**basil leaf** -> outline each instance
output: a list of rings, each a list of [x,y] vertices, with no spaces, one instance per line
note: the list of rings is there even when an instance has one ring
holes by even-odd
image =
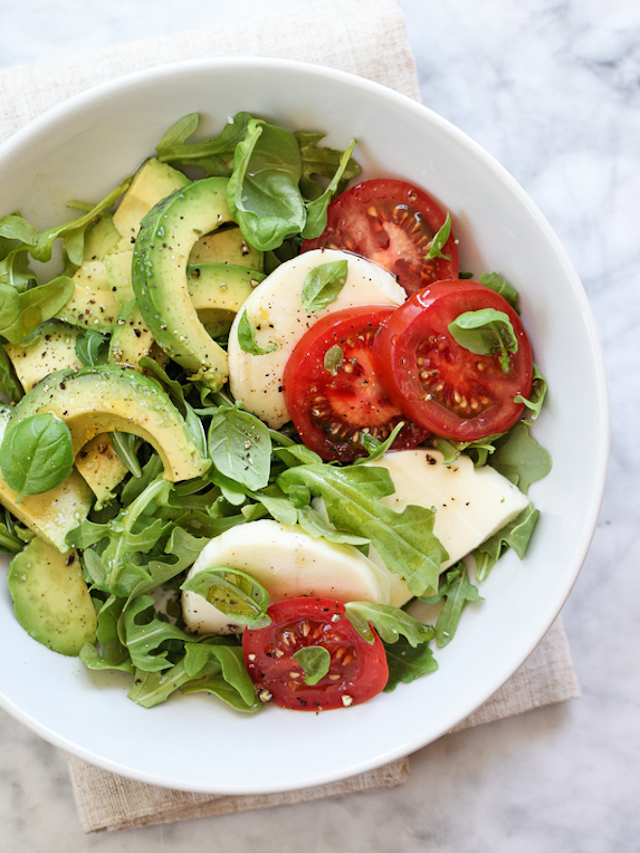
[[[326,371],[335,377],[342,368],[344,361],[344,354],[342,348],[337,344],[328,349],[325,355],[323,364]]]
[[[216,468],[226,476],[253,490],[264,488],[269,483],[271,456],[271,441],[268,427],[253,415],[235,406],[231,408],[222,408],[213,417],[210,423],[208,433],[209,455]]]
[[[270,620],[266,613],[269,602],[269,595],[265,588],[252,577],[239,569],[227,567],[214,567],[197,572],[181,585],[181,590],[194,592],[202,596],[211,604],[238,624],[249,625],[253,628],[263,627],[269,624]]]
[[[9,487],[19,494],[19,502],[26,495],[41,494],[61,484],[71,473],[74,461],[71,435],[68,427],[64,421],[48,413],[40,413],[19,420],[14,426],[10,423],[0,446],[0,470]]]
[[[241,349],[249,354],[258,356],[267,354],[277,349],[277,345],[271,341],[266,348],[260,347],[256,340],[255,330],[248,318],[246,308],[240,318],[237,331],[238,337],[238,342]]]
[[[517,313],[519,313],[519,295],[515,288],[495,272],[493,273],[484,273],[479,276],[480,283],[488,287],[506,300]]]
[[[312,686],[318,683],[329,671],[331,663],[331,656],[328,650],[322,646],[306,646],[295,652],[292,656],[298,663],[303,671],[305,684]]]
[[[530,485],[544,478],[550,472],[552,465],[551,457],[547,450],[541,447],[530,435],[527,425],[521,421],[502,437],[495,442],[496,449],[491,458],[490,464],[508,479],[520,488],[525,495]]]
[[[248,122],[246,137],[235,147],[234,168],[227,185],[227,200],[232,217],[239,225],[246,240],[253,246],[262,251],[274,250],[287,238],[302,231],[306,220],[306,209],[299,187],[302,170],[300,152],[296,138],[289,132],[260,120],[252,119]]]
[[[301,299],[303,307],[309,312],[321,310],[336,300],[345,284],[348,276],[349,269],[347,260],[341,260],[321,264],[311,269],[305,278],[301,292]]]
[[[388,605],[378,604],[364,601],[350,602],[345,605],[345,614],[356,630],[371,644],[374,640],[374,636],[369,627],[371,624],[383,641],[392,644],[398,641],[402,635],[413,648],[434,638],[435,633],[433,628],[422,623],[401,609]]]
[[[499,354],[499,359],[504,373],[508,372],[510,363],[508,353],[515,354],[518,350],[518,342],[509,317],[506,313],[489,308],[464,312],[448,325],[449,331],[458,344],[474,354],[483,355]]]
[[[442,250],[450,236],[451,230],[451,220],[448,212],[445,221],[433,238],[430,245],[429,250],[424,259],[429,260],[439,258],[447,260],[451,260],[451,256],[443,253]]]

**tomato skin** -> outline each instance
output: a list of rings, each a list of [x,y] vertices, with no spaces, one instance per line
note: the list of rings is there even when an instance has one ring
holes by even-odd
[[[258,691],[268,690],[275,705],[292,710],[316,711],[329,710],[359,704],[368,700],[382,691],[388,681],[388,667],[383,643],[373,629],[374,641],[371,645],[357,632],[345,615],[344,605],[334,600],[312,597],[302,597],[278,601],[267,609],[272,624],[260,629],[245,629],[242,640],[243,654],[245,665]],[[293,656],[300,648],[319,645],[325,647],[331,656],[330,670],[314,685],[306,685],[302,668]]]
[[[382,382],[392,400],[414,421],[439,436],[457,441],[474,441],[509,430],[521,417],[525,405],[513,402],[517,395],[528,397],[531,390],[533,368],[530,342],[518,315],[500,295],[476,280],[455,280],[437,282],[414,295],[390,316],[376,338],[373,349],[374,362]],[[462,312],[493,308],[508,314],[518,341],[518,352],[509,356],[509,370],[505,374],[496,355],[475,355],[459,345],[446,327]]]
[[[424,191],[404,181],[393,179],[372,179],[358,184],[336,197],[329,206],[327,213],[327,226],[320,237],[304,241],[301,252],[319,248],[335,248],[348,250],[377,262],[394,274],[409,296],[438,279],[457,278],[459,269],[457,247],[454,236],[450,235],[442,251],[448,258],[424,259],[434,235],[445,223],[446,215],[437,203]]]
[[[395,449],[406,449],[416,446],[427,438],[429,432],[412,423],[390,399],[381,384],[372,363],[371,346],[382,324],[394,311],[392,306],[355,306],[334,312],[322,318],[304,334],[289,358],[283,376],[283,388],[289,414],[303,443],[327,461],[349,462],[367,453],[363,443],[363,433],[367,432],[380,440],[385,440],[399,422],[405,423],[393,445]],[[334,375],[325,368],[325,354],[334,346],[340,347],[344,362]]]

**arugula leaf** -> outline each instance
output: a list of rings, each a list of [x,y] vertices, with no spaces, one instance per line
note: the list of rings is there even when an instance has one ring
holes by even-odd
[[[295,659],[303,670],[305,684],[312,686],[316,684],[329,672],[331,661],[331,656],[328,650],[322,646],[305,646],[300,649],[291,656]]]
[[[508,479],[520,488],[525,495],[530,485],[542,479],[550,472],[552,465],[551,457],[547,450],[541,447],[530,435],[527,425],[521,421],[502,437],[495,442],[496,449],[491,459],[491,465]]]
[[[345,284],[348,276],[349,269],[347,259],[320,264],[311,269],[305,278],[301,293],[301,299],[304,309],[309,312],[318,311],[323,309],[336,300]]]
[[[398,641],[402,635],[413,648],[429,641],[435,637],[434,629],[411,616],[403,610],[392,606],[363,601],[348,602],[345,606],[345,615],[358,631],[370,644],[375,640],[369,626],[372,625],[383,641],[388,644],[392,644]]]
[[[482,600],[477,589],[470,581],[465,563],[461,561],[448,570],[436,596],[428,598],[422,596],[420,600],[426,603],[434,603],[438,600],[443,600],[444,602],[436,621],[435,630],[436,643],[439,647],[443,647],[449,643],[455,634],[462,611],[467,602]]]
[[[237,331],[238,339],[238,343],[241,349],[249,354],[258,356],[267,354],[276,350],[278,346],[273,342],[269,343],[266,348],[261,348],[257,343],[255,334],[255,330],[248,318],[246,308],[240,318]]]
[[[505,551],[511,546],[519,558],[523,559],[540,514],[538,510],[530,502],[527,507],[513,520],[475,549],[473,553],[476,561],[476,578],[478,582],[484,581],[492,568]]]
[[[185,642],[189,641],[189,636],[179,628],[162,619],[155,609],[155,602],[151,595],[146,594],[136,597],[123,612],[123,622],[125,642],[133,666],[149,672],[163,671],[171,666],[167,649],[162,650],[162,646],[174,640]]]
[[[196,573],[181,585],[181,590],[194,592],[202,596],[211,604],[226,615],[236,624],[260,628],[269,624],[270,620],[266,613],[269,602],[269,595],[263,586],[247,573],[235,568],[227,567],[212,567]]]
[[[236,406],[230,407],[221,407],[211,420],[208,432],[209,455],[216,469],[226,476],[253,490],[260,489],[268,485],[270,474],[271,450],[271,441],[268,427],[256,417]]]
[[[546,381],[536,364],[534,362],[533,369],[533,380],[531,393],[529,399],[519,394],[514,398],[514,402],[524,404],[526,408],[530,410],[531,414],[529,418],[522,420],[526,425],[530,425],[536,420],[539,415],[546,397],[547,389]]]
[[[274,250],[287,238],[302,231],[306,220],[306,209],[298,186],[302,173],[300,151],[295,137],[287,131],[257,119],[249,119],[246,136],[236,147],[234,157],[234,169],[229,179],[227,189],[227,200],[232,217],[239,225],[245,238],[253,246],[262,251]]]
[[[439,258],[447,260],[451,260],[451,256],[446,254],[442,251],[451,233],[451,219],[448,212],[445,221],[433,238],[430,245],[429,250],[424,259],[429,260]]]
[[[322,497],[330,522],[340,531],[356,534],[370,540],[389,570],[405,578],[411,592],[415,595],[424,594],[428,589],[437,588],[441,562],[446,558],[446,551],[433,533],[434,513],[430,510],[415,506],[407,506],[401,514],[384,506],[377,498],[393,493],[393,485],[386,469],[350,466],[339,469],[329,465],[307,464],[288,469],[279,476],[277,482],[285,494],[302,485],[312,495]]]
[[[219,135],[200,142],[186,142],[199,126],[200,118],[196,113],[185,116],[166,132],[156,148],[159,161],[180,165],[201,167],[210,176],[229,177],[233,171],[234,153],[238,143],[245,138],[248,124],[252,117],[247,112],[239,112],[223,129]]]
[[[499,360],[505,374],[509,371],[510,364],[509,353],[514,354],[518,351],[518,342],[509,317],[506,313],[489,308],[461,313],[448,327],[449,331],[458,344],[474,354],[485,355],[499,354]]]
[[[5,394],[7,398],[13,402],[18,402],[22,397],[24,392],[13,367],[13,365],[5,349],[0,344],[0,393]]]
[[[108,337],[94,330],[90,329],[78,334],[75,344],[75,351],[78,358],[83,366],[94,366],[108,362],[108,355],[109,341]]]
[[[318,180],[314,180],[314,176],[330,179],[334,177],[346,154],[330,147],[317,145],[326,135],[320,132],[298,131],[294,133],[299,145],[302,164],[302,175],[300,181],[300,187],[303,195],[306,199],[313,200],[322,195],[322,187]],[[360,172],[360,168],[356,161],[348,157],[342,173],[340,182],[337,188],[338,192],[342,191],[348,181],[356,177]],[[350,156],[353,149],[354,141],[347,150]]]
[[[74,284],[71,278],[61,275],[44,284],[21,291],[7,285],[0,285],[0,334],[11,343],[18,344],[38,327],[41,323],[54,317],[66,304],[74,291]]]
[[[332,200],[342,183],[343,177],[351,160],[351,155],[355,146],[355,138],[342,155],[335,174],[322,194],[306,203],[307,219],[300,235],[305,239],[313,239],[320,236],[326,228],[327,222],[327,209]]]
[[[389,677],[384,692],[392,692],[399,683],[409,683],[426,674],[433,672],[438,669],[438,665],[428,644],[424,643],[414,647],[404,638],[400,638],[396,643],[384,645],[389,669]]]
[[[20,494],[16,501],[20,502],[24,496],[41,494],[63,483],[72,471],[74,460],[71,435],[67,424],[62,420],[49,413],[40,413],[21,419],[14,426],[10,423],[0,445],[0,470],[9,487]]]

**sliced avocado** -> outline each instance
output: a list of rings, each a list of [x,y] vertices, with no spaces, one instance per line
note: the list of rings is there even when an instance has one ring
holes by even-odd
[[[109,356],[109,361],[118,364],[122,364],[137,367],[140,358],[150,355],[154,342],[153,336],[145,322],[135,300],[132,300],[123,310],[115,323],[110,341]]]
[[[113,252],[105,256],[104,263],[106,274],[110,289],[112,290],[119,305],[123,309],[133,298],[133,292],[131,276],[131,269],[133,250],[130,248],[124,251]]]
[[[73,274],[72,279],[77,287],[84,288],[93,291],[98,291],[109,290],[110,286],[104,261],[100,259],[91,259],[83,262]]]
[[[120,305],[111,289],[96,289],[76,284],[72,296],[56,316],[60,320],[84,329],[93,329],[102,333],[110,333],[121,309]]]
[[[64,554],[35,537],[11,562],[7,578],[16,617],[21,625],[31,637],[51,649],[64,655],[77,656],[85,643],[95,643],[97,626],[96,612],[83,575],[77,554],[73,549]]]
[[[120,431],[136,434],[155,448],[164,464],[164,476],[171,481],[187,480],[202,475],[209,466],[201,434],[192,431],[166,393],[155,380],[140,374],[130,367],[111,364],[83,368],[77,371],[57,371],[38,384],[15,405],[10,414],[9,428],[21,419],[42,412],[49,412],[65,421],[71,433],[74,456],[99,433]]]
[[[231,220],[226,198],[227,179],[214,177],[195,181],[159,202],[143,219],[134,247],[132,270],[133,285],[137,303],[144,319],[158,344],[187,371],[191,379],[202,382],[214,391],[219,390],[228,379],[228,360],[226,352],[214,342],[199,319],[189,294],[187,280],[187,263],[193,247],[200,235],[207,233]]]
[[[18,502],[18,493],[11,489],[0,476],[0,502],[20,521],[51,546],[64,553],[69,549],[65,541],[67,533],[74,529],[86,518],[93,503],[94,497],[88,485],[77,472],[73,471],[69,477],[59,486],[39,495],[24,496],[22,501]],[[0,413],[0,442],[2,440],[11,412],[8,408],[1,408]]]
[[[230,324],[243,303],[249,295],[265,277],[264,273],[244,267],[225,263],[208,263],[187,266],[187,283],[190,296],[200,322],[207,327]]]
[[[110,214],[103,214],[86,229],[84,237],[84,244],[83,253],[85,261],[94,260],[104,260],[105,255],[114,250],[121,238],[120,234],[113,224],[113,216]]]
[[[156,203],[167,196],[175,190],[185,186],[189,183],[189,179],[181,172],[167,164],[161,162],[155,158],[151,158],[144,163],[136,173],[131,184],[126,192],[113,216],[113,224],[120,234],[131,243],[135,240],[142,219]]]
[[[97,500],[97,509],[112,501],[114,488],[121,482],[128,472],[127,467],[118,454],[114,447],[110,437],[107,433],[101,433],[88,442],[77,454],[75,460],[75,465],[78,472],[88,484]]]
[[[189,263],[194,265],[208,263],[225,263],[262,271],[264,267],[264,253],[249,245],[244,238],[239,227],[234,224],[232,227],[225,227],[200,237],[193,247],[190,254]]]
[[[26,346],[6,344],[5,348],[25,392],[30,391],[32,387],[50,373],[62,369],[79,369],[82,365],[77,357],[75,347],[77,338],[80,332],[78,328],[62,322],[48,321],[39,327],[40,337],[31,344]]]

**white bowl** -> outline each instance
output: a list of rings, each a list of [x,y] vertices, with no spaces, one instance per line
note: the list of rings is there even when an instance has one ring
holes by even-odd
[[[186,63],[156,68],[99,87],[62,104],[11,138],[0,150],[1,215],[18,209],[39,229],[68,217],[67,199],[97,200],[153,152],[166,128],[191,111],[203,114],[202,133],[212,133],[240,109],[264,116],[291,128],[325,130],[328,144],[343,148],[355,135],[364,177],[397,176],[424,186],[451,213],[460,242],[461,270],[498,271],[519,289],[524,320],[550,389],[547,407],[535,427],[535,438],[552,452],[552,473],[529,490],[542,515],[530,549],[522,564],[511,552],[495,567],[481,590],[486,602],[466,612],[453,643],[437,653],[439,671],[356,708],[317,715],[267,709],[256,717],[239,715],[206,696],[179,697],[148,711],[127,700],[127,680],[119,675],[90,674],[79,661],[56,655],[29,638],[16,622],[6,587],[0,594],[0,702],[11,713],[50,742],[94,764],[138,780],[186,790],[222,793],[270,792],[316,785],[358,773],[413,752],[446,732],[492,695],[528,657],[557,617],[584,561],[598,516],[608,455],[608,403],[603,359],[591,311],[576,272],[547,221],[521,187],[486,152],[456,128],[421,105],[371,82],[324,68],[275,60],[234,59]]]

